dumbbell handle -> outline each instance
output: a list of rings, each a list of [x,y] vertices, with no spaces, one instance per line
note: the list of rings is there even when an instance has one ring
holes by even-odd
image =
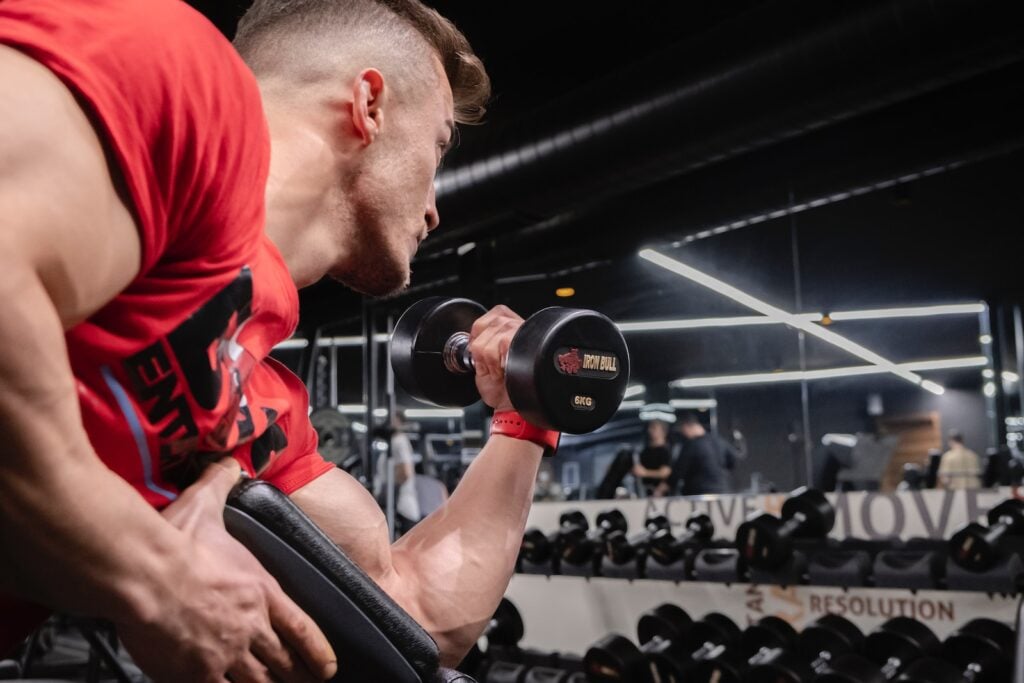
[[[457,374],[475,374],[475,365],[469,349],[470,337],[468,333],[461,331],[452,335],[445,343],[442,354],[444,366],[450,372]]]
[[[780,537],[791,537],[800,527],[804,525],[807,520],[806,515],[800,512],[797,512],[791,517],[783,521],[777,532]]]

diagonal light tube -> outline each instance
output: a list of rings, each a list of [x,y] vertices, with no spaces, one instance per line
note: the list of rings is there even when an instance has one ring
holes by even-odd
[[[717,292],[768,317],[776,320],[836,346],[864,360],[927,390],[936,394],[944,393],[944,389],[939,385],[899,366],[875,352],[840,335],[797,315],[792,314],[750,295],[737,288],[679,261],[651,249],[644,249],[639,254],[642,258]]]

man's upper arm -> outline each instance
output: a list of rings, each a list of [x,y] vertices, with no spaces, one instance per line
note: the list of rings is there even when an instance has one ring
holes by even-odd
[[[46,68],[12,48],[0,46],[0,133],[0,274],[8,268],[31,267],[38,275],[52,298],[65,330],[88,317],[129,285],[138,272],[141,246],[133,215],[119,190],[120,174],[108,164],[107,153],[91,121],[71,92]]]
[[[293,492],[291,498],[351,559],[388,592],[388,582],[393,572],[389,534],[385,517],[376,502],[366,489],[349,474],[340,469],[335,468]]]

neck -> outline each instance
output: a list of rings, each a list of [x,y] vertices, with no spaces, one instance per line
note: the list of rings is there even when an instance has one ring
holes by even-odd
[[[348,242],[335,233],[354,223],[345,219],[347,208],[338,192],[337,181],[340,161],[329,137],[332,121],[330,114],[333,103],[310,101],[308,107],[300,109],[291,104],[291,100],[276,97],[272,85],[261,84],[272,149],[266,195],[266,233],[281,253],[296,286],[300,288],[313,284],[323,278],[334,264],[344,261],[343,245]]]

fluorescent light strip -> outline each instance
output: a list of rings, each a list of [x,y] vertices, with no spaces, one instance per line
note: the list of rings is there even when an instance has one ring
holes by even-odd
[[[644,411],[642,410],[639,415],[639,419],[643,421],[653,421],[655,420],[669,423],[670,424],[675,423],[677,418],[674,413],[659,411]]]
[[[768,373],[757,373],[712,377],[686,378],[675,380],[669,383],[670,387],[679,388],[706,388],[710,387],[792,382],[810,380],[882,374],[890,371],[879,366],[853,366],[809,371],[792,371]],[[980,356],[922,361],[900,364],[900,369],[923,371],[980,367],[987,363],[987,358]],[[928,390],[938,393],[941,386],[929,380],[922,380],[936,388]]]
[[[858,357],[882,368],[920,387],[924,380],[917,374],[900,368],[894,363],[873,351],[825,328],[769,304],[737,288],[681,262],[650,249],[646,249],[639,252],[642,258],[678,274],[736,301],[756,311],[836,346]],[[923,388],[937,394],[938,386],[933,383]]]
[[[628,386],[623,397],[627,398],[631,398],[645,393],[645,385],[640,384]]]
[[[840,311],[829,313],[829,318],[834,321],[869,320],[979,314],[986,310],[985,304],[979,303],[959,304]],[[674,330],[742,326],[784,324],[784,321],[764,316],[737,316],[727,317],[625,322],[616,325],[623,332],[667,331]],[[792,314],[797,318],[809,322],[821,322],[825,317],[820,313]]]
[[[620,403],[618,410],[632,410],[639,409],[643,408],[645,404],[643,400],[625,400]]]
[[[364,415],[366,411],[366,405],[348,404],[337,405],[338,412],[345,414]],[[376,408],[374,411],[374,417],[387,417],[388,413],[388,408]]]
[[[405,417],[411,419],[444,418],[462,418],[465,412],[461,409],[426,409],[410,408],[403,411]]]
[[[716,399],[671,399],[669,402],[672,408],[685,409],[709,409],[716,408],[718,404]]]
[[[780,321],[762,316],[742,316],[738,317],[727,317],[654,321],[645,321],[617,323],[617,326],[621,332],[635,332],[709,328],[743,326],[766,325],[778,324]],[[821,319],[820,313],[815,319]]]
[[[317,344],[318,348],[340,347],[355,347],[364,345],[364,336],[344,336],[324,337],[319,339]],[[299,349],[303,349],[308,347],[310,343],[308,339],[300,338],[293,338],[281,342],[272,347],[276,350]],[[390,341],[390,335],[386,333],[378,333],[374,335],[374,342],[383,343]]]
[[[829,317],[834,321],[863,320],[941,316],[979,314],[986,310],[986,306],[982,303],[941,305],[880,309],[873,309],[850,311],[839,311],[829,313]]]

